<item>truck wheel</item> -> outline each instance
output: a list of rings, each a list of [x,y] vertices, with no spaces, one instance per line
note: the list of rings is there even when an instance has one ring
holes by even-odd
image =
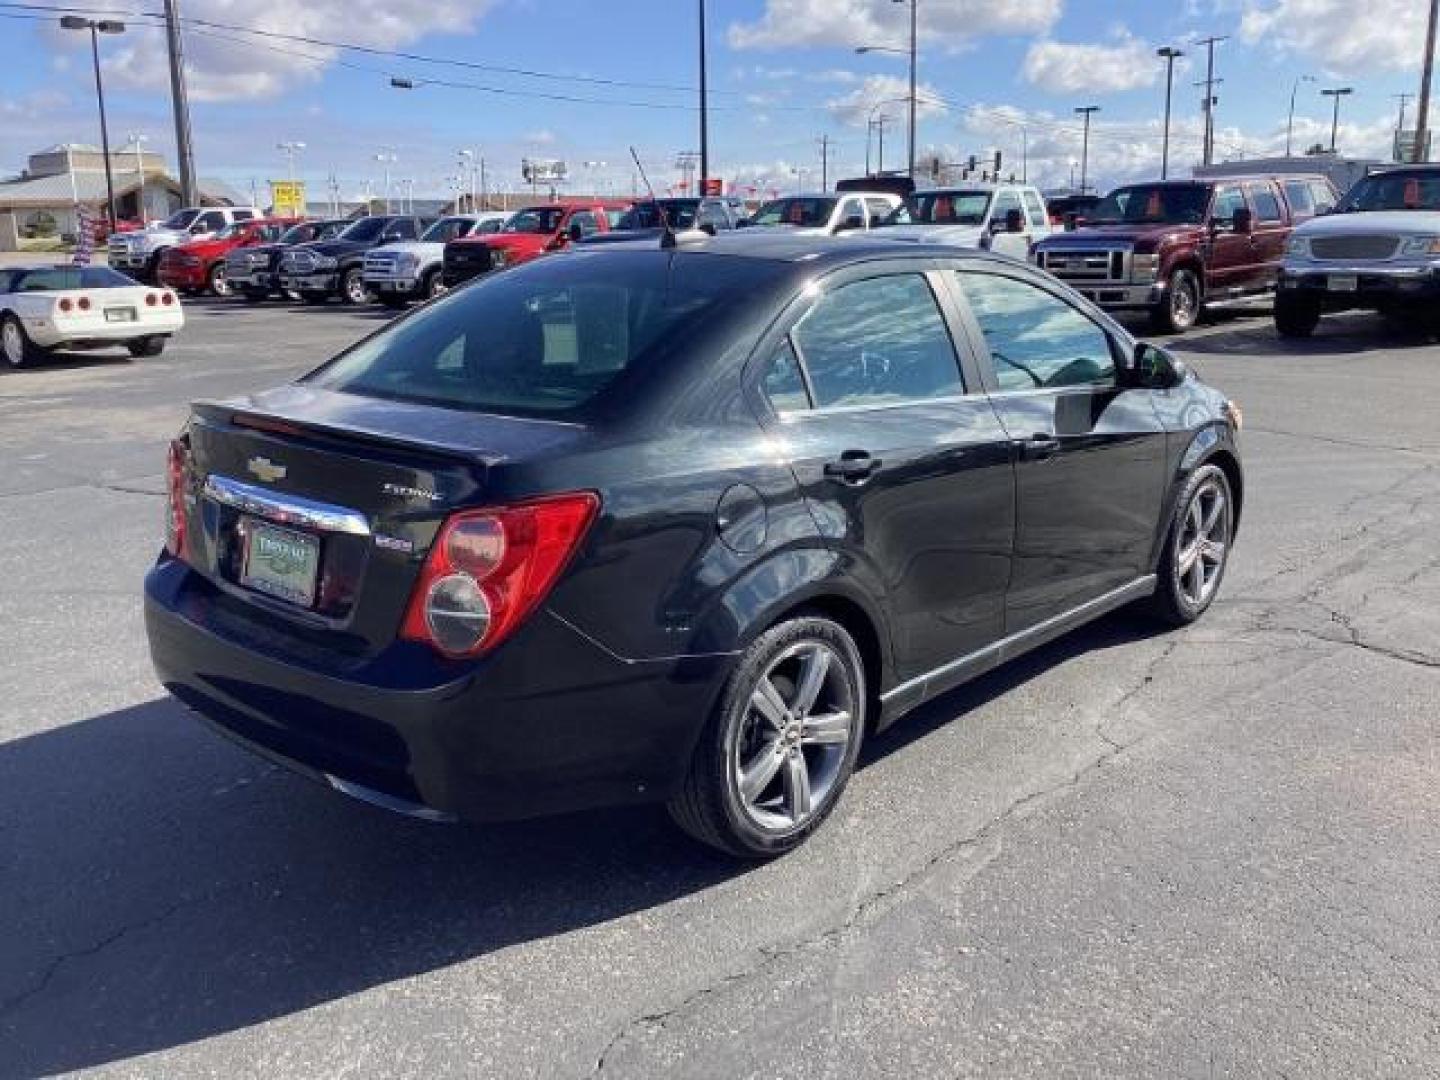
[[[228,282],[227,271],[224,261],[218,261],[211,269],[207,277],[207,286],[210,293],[215,296],[223,298],[232,295],[233,291]]]
[[[1321,316],[1320,304],[1312,299],[1281,293],[1276,296],[1274,307],[1274,322],[1276,330],[1280,337],[1291,339],[1302,339],[1311,337],[1318,326]]]
[[[1156,330],[1169,333],[1180,334],[1192,328],[1198,319],[1201,310],[1202,296],[1198,281],[1191,269],[1181,268],[1173,272],[1169,280],[1164,300],[1151,311],[1151,321]]]
[[[141,275],[141,281],[152,284],[160,285],[159,276],[159,266],[166,249],[162,249],[151,255]]]
[[[442,281],[440,269],[438,267],[428,272],[422,280],[420,293],[426,300],[432,299],[446,291]]]
[[[363,270],[359,267],[353,267],[342,274],[340,292],[342,301],[349,305],[358,305],[371,302],[373,298],[363,279]]]

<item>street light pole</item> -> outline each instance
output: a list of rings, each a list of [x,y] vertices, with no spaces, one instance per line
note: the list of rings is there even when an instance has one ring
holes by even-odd
[[[148,140],[146,135],[136,132],[130,132],[127,137],[135,151],[137,182],[136,200],[137,212],[142,226],[147,223],[144,199],[144,168],[142,143]]]
[[[699,158],[700,190],[698,194],[703,196],[706,181],[709,175],[708,133],[706,21],[706,0],[698,0],[699,16]]]
[[[181,32],[178,0],[164,0],[173,113],[176,138],[177,159],[183,204],[191,208],[199,204],[200,196],[194,164],[191,127],[184,73],[183,41]]]
[[[1085,194],[1088,189],[1088,146],[1091,118],[1092,114],[1101,110],[1099,106],[1092,105],[1081,107],[1076,107],[1074,111],[1084,117],[1084,130],[1082,148],[1080,194]]]
[[[101,131],[102,149],[106,181],[108,218],[110,231],[115,231],[117,218],[113,179],[102,78],[98,49],[98,37],[99,33],[120,34],[125,31],[125,23],[114,20],[96,20],[67,15],[60,19],[61,28],[72,30],[88,30],[91,36],[93,64]]]
[[[918,0],[895,0],[895,2],[908,2],[910,7],[909,81],[908,126],[908,175],[913,180],[915,173],[916,149],[917,95],[917,42],[918,20]]]
[[[1437,32],[1437,23],[1440,23],[1440,0],[1431,0],[1422,70],[1421,86],[1419,96],[1415,149],[1413,155],[1413,163],[1423,163],[1426,159],[1429,122],[1429,110]]]
[[[1183,57],[1183,51],[1166,45],[1158,50],[1156,54],[1167,61],[1166,91],[1165,100],[1161,180],[1168,179],[1168,166],[1172,104],[1174,65],[1177,58]]]
[[[1287,124],[1286,157],[1292,156],[1293,150],[1293,131],[1298,87],[1303,82],[1316,82],[1315,77],[1310,75],[1301,75],[1296,77],[1292,85],[1292,92],[1290,100],[1289,117]]]
[[[1328,96],[1333,99],[1332,132],[1330,144],[1330,150],[1332,154],[1337,154],[1338,121],[1340,101],[1342,97],[1350,95],[1354,92],[1353,87],[1343,87],[1341,88],[1327,88],[1321,91],[1323,96]]]

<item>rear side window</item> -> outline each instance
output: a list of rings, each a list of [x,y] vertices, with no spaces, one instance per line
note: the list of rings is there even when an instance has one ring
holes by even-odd
[[[233,211],[233,219],[238,222],[241,221],[248,221],[253,219],[257,216],[254,211],[242,209]]]
[[[777,413],[800,411],[810,408],[811,402],[805,385],[798,358],[788,336],[787,337],[780,342],[765,369],[762,381],[763,392]]]
[[[200,230],[206,232],[216,231],[225,227],[226,223],[225,216],[219,211],[210,211],[202,215],[197,224]],[[240,220],[238,213],[236,220]]]
[[[1116,372],[1108,334],[1077,309],[1037,285],[1017,279],[991,274],[959,271],[958,278],[987,344],[1000,390],[1019,391],[1074,386],[1113,384]]]
[[[1268,184],[1253,184],[1248,187],[1257,222],[1265,223],[1280,223],[1284,221],[1284,214],[1277,197],[1272,186]]]
[[[954,346],[927,279],[920,274],[903,274],[856,281],[824,293],[792,332],[817,409],[888,404],[963,394],[964,390]]]
[[[656,252],[605,253],[553,259],[487,278],[454,293],[380,332],[305,378],[311,384],[347,393],[468,410],[537,417],[583,415],[621,387],[629,375],[677,356],[718,322],[716,313],[728,311],[785,269],[762,262],[696,255],[672,263],[668,253]]]
[[[884,221],[892,211],[892,206],[886,200],[874,197],[865,198],[866,207],[872,227]]]
[[[1338,199],[1331,187],[1327,184],[1319,181],[1312,181],[1309,186],[1311,192],[1316,213],[1325,213],[1331,210],[1337,205]]]
[[[1292,211],[1292,215],[1298,218],[1314,216],[1315,210],[1315,204],[1309,183],[1304,181],[1287,181],[1284,185],[1286,197]]]

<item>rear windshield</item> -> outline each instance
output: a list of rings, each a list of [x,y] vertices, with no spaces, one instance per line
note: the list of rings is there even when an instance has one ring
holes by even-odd
[[[1420,210],[1433,211],[1440,210],[1440,171],[1381,174],[1368,177],[1358,182],[1338,205],[1339,212]]]
[[[671,200],[659,203],[649,202],[639,203],[621,215],[615,227],[622,230],[648,229],[661,227],[660,210],[663,209],[672,228],[678,230],[691,228],[695,223],[699,200]]]
[[[759,226],[790,225],[804,227],[826,226],[838,200],[827,198],[794,197],[777,200],[762,206],[752,218],[752,224]]]
[[[57,267],[39,269],[23,272],[12,286],[16,292],[31,292],[130,287],[136,285],[135,281],[120,273],[105,267]]]
[[[974,192],[926,192],[912,195],[886,219],[885,224],[951,224],[977,226],[984,222],[992,196],[988,191]]]
[[[743,298],[779,272],[783,264],[690,253],[633,251],[595,252],[545,260],[479,280],[387,328],[305,378],[310,384],[347,393],[475,411],[537,417],[579,418],[606,397],[623,393],[622,384],[696,336],[717,311],[735,309]]]

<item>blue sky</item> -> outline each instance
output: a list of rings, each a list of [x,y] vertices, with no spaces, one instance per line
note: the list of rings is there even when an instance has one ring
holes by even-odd
[[[696,3],[682,0],[314,0],[301,7],[289,0],[185,0],[185,16],[232,26],[187,28],[198,169],[242,186],[284,175],[279,140],[304,140],[300,169],[316,196],[333,170],[346,196],[382,186],[378,152],[395,154],[394,176],[413,178],[417,193],[445,194],[460,146],[481,149],[494,176],[516,185],[523,156],[565,159],[578,186],[630,190],[627,146],[636,145],[659,187],[674,183],[676,152],[695,148]],[[1301,74],[1296,143],[1328,141],[1331,116],[1321,86],[1354,86],[1342,112],[1341,150],[1386,153],[1398,106],[1392,95],[1417,89],[1425,0],[1368,0],[1361,18],[1352,0],[918,0],[922,27],[920,152],[950,159],[1002,149],[1018,171],[1024,140],[1031,180],[1063,185],[1081,148],[1075,105],[1099,104],[1090,158],[1092,179],[1103,184],[1158,172],[1163,69],[1154,47],[1173,43],[1191,53],[1177,72],[1172,160],[1183,167],[1199,154],[1202,54],[1187,43],[1208,34],[1222,34],[1217,140],[1222,157],[1283,149],[1290,90]],[[886,138],[887,166],[903,158],[903,103],[878,104],[905,93],[905,60],[890,54],[855,55],[856,44],[903,45],[907,7],[891,0],[709,0],[712,172],[764,190],[816,185],[822,133],[836,142],[832,175],[859,172],[866,156],[866,117],[874,110],[895,120]],[[0,170],[18,170],[27,152],[60,141],[98,142],[86,39],[42,21],[0,18]],[[162,33],[132,16],[126,36],[103,40],[112,134],[118,143],[134,131],[173,159]],[[440,65],[250,35],[243,27],[449,58],[475,67]],[[97,9],[154,10],[160,0],[98,0]],[[391,73],[417,81],[414,91],[389,88]],[[495,67],[528,69],[551,78],[500,71]]]

